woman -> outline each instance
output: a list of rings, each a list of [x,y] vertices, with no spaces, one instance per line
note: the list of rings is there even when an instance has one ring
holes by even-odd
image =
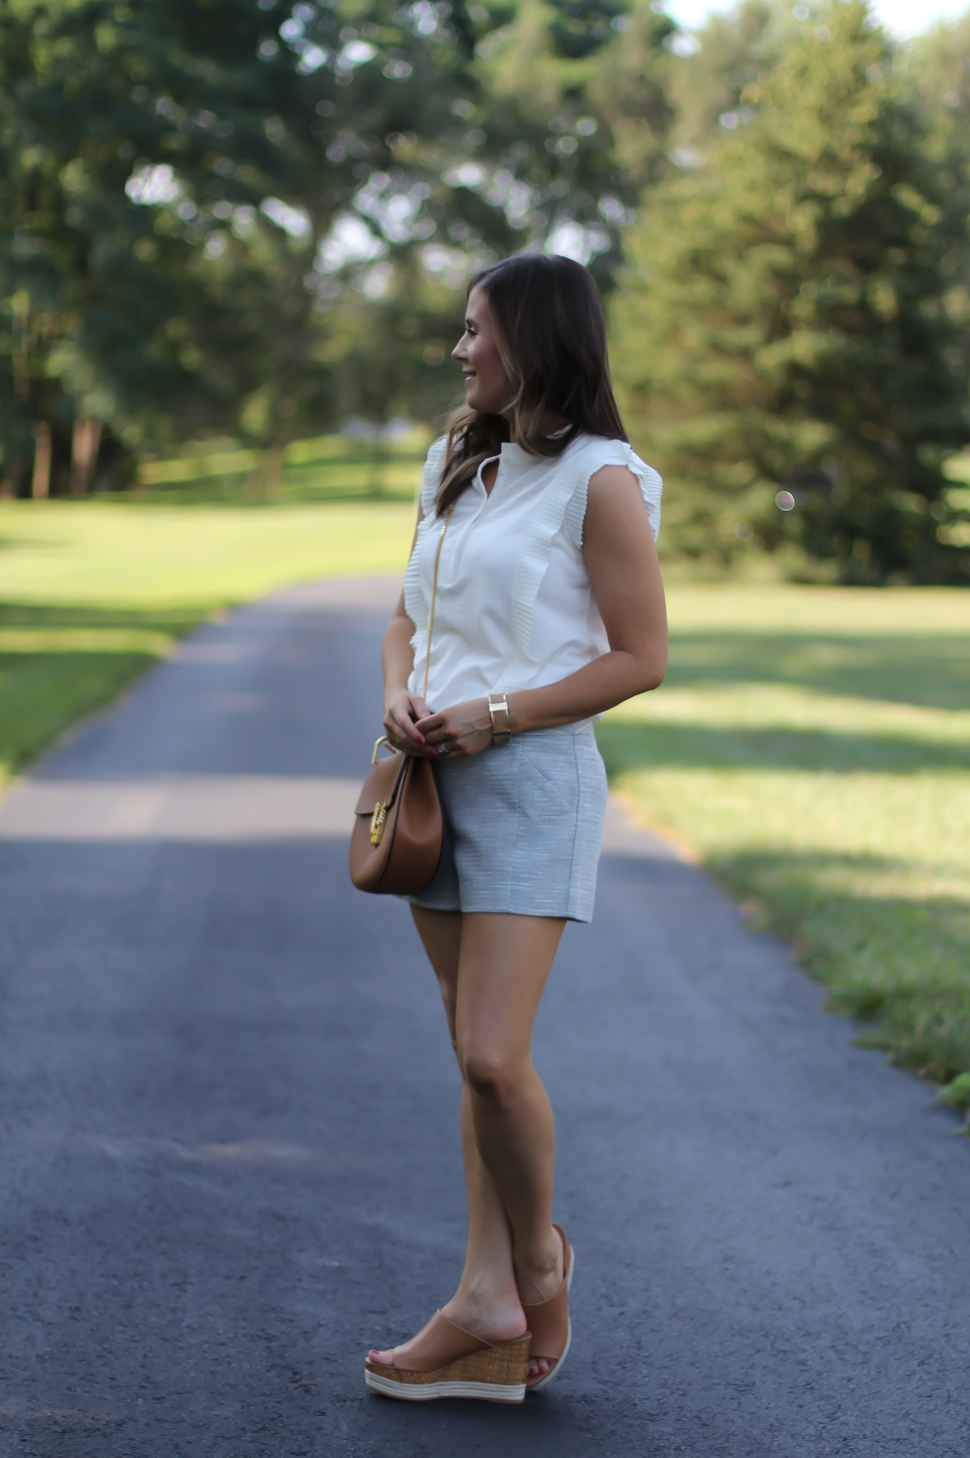
[[[554,1137],[553,1111],[529,1055],[534,1017],[567,919],[590,921],[606,798],[605,774],[591,722],[605,710],[661,683],[666,667],[666,612],[654,541],[659,522],[660,478],[630,449],[610,384],[602,306],[589,272],[569,259],[527,253],[478,273],[469,287],[465,331],[453,354],[464,374],[466,406],[429,453],[405,590],[384,636],[385,731],[397,750],[433,758],[446,831],[441,863],[429,887],[411,900],[414,922],[438,980],[462,1077],[461,1124],[469,1209],[467,1256],[457,1292],[416,1337],[393,1349],[369,1352],[366,1384],[387,1395],[408,1399],[455,1395],[516,1402],[559,1372],[569,1347],[568,1294],[574,1259],[563,1229],[552,1224]],[[428,703],[419,692],[430,650]],[[432,642],[428,643],[429,611],[436,576]]]

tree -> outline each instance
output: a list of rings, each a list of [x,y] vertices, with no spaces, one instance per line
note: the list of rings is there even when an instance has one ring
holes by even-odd
[[[732,130],[749,121],[749,110],[743,101],[745,91],[776,65],[799,23],[793,16],[790,7],[776,0],[744,0],[736,9],[709,15],[703,26],[690,36],[676,37],[672,40],[680,59],[672,74],[671,94],[676,116],[672,129],[674,158],[679,166],[698,166],[708,151]]]
[[[967,400],[967,172],[952,168],[893,72],[891,47],[860,2],[832,4],[823,25],[794,38],[777,68],[745,95],[752,120],[728,136],[697,175],[666,184],[629,240],[629,262],[615,313],[617,376],[642,450],[668,477],[668,521],[684,551],[730,558],[752,532],[770,549],[792,539],[815,559],[834,560],[843,581],[967,581],[968,561],[942,469],[947,456],[970,440]]]
[[[421,329],[434,328],[459,275],[524,245],[550,246],[590,258],[607,288],[619,258],[618,237],[643,185],[664,167],[669,22],[640,0],[536,0],[468,6],[464,0],[335,0],[328,4],[258,0],[10,0],[0,11],[0,285],[0,415],[5,471],[17,488],[88,489],[100,452],[208,431],[238,432],[276,454],[293,431],[332,424],[347,400],[344,385],[368,350],[338,322],[349,319],[413,354],[413,338],[392,333],[427,306]],[[435,391],[436,366],[424,361],[413,379],[424,409]],[[377,410],[374,373],[356,371]]]
[[[671,58],[662,43],[674,27],[642,0],[630,14],[615,0],[452,6],[419,0],[409,6],[297,7],[279,29],[308,59],[330,56],[314,73],[319,117],[311,129],[320,146],[325,191],[333,200],[331,227],[317,240],[314,268],[306,277],[318,308],[322,354],[332,371],[331,405],[336,413],[363,414],[378,426],[397,410],[435,417],[454,397],[445,346],[460,316],[460,288],[474,269],[526,245],[555,247],[589,259],[607,289],[619,258],[619,235],[645,178],[657,167],[669,114],[663,86]],[[352,183],[341,169],[353,160]]]
[[[205,352],[192,322],[205,313],[205,280],[194,265],[225,209],[292,187],[302,169],[268,127],[269,119],[300,102],[280,70],[264,64],[259,53],[262,24],[257,6],[241,0],[173,0],[164,6],[103,0],[18,0],[0,13],[0,268],[7,300],[5,417],[11,474],[23,478],[30,434],[73,427],[73,483],[80,490],[90,478],[92,450],[103,420],[121,435],[143,420],[182,410],[199,418],[201,402],[213,398],[200,364]]]

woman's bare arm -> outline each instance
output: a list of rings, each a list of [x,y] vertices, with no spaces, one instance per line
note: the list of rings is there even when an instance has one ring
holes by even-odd
[[[583,548],[595,598],[607,632],[610,650],[563,680],[547,686],[515,692],[508,696],[512,733],[554,727],[592,717],[637,694],[660,686],[667,667],[667,627],[663,588],[652,534],[637,479],[626,467],[607,466],[594,473],[589,484]],[[418,721],[417,730],[431,746],[446,743],[449,753],[474,754],[492,742],[486,701],[477,698]]]

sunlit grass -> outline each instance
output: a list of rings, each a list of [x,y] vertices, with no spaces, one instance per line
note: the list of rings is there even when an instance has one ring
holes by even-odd
[[[886,592],[787,587],[749,589],[676,587],[670,592],[671,670],[664,688],[612,711],[600,729],[601,744],[614,781],[644,819],[675,834],[743,901],[754,918],[794,941],[805,964],[832,987],[834,1005],[872,1022],[871,1039],[903,1062],[943,1081],[970,1068],[970,593],[905,588]]]
[[[403,571],[416,512],[411,502],[283,505],[251,509],[241,506],[159,506],[147,512],[107,500],[77,503],[8,503],[0,507],[0,601],[21,603],[128,606],[194,606],[204,613],[219,605],[245,600],[284,584],[319,577]]]
[[[162,503],[193,504],[228,501],[253,505],[269,501],[273,504],[375,497],[406,500],[413,499],[422,462],[431,440],[431,431],[418,424],[393,445],[370,445],[348,437],[330,436],[293,441],[283,450],[278,480],[267,479],[267,453],[242,447],[235,441],[190,443],[176,458],[142,460],[138,474],[138,489],[131,496],[138,504],[151,506]]]
[[[174,641],[215,610],[252,599],[283,585],[315,578],[403,572],[413,528],[414,506],[410,501],[265,506],[155,505],[150,511],[106,499],[91,502],[3,503],[0,507],[0,781],[20,769],[88,710],[111,701],[128,681],[169,650]]]

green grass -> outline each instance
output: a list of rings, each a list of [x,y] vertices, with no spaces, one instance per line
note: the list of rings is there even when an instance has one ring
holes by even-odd
[[[272,504],[367,499],[411,500],[432,434],[418,425],[392,447],[373,447],[345,437],[331,436],[290,442],[282,454],[282,477],[271,493]],[[142,504],[256,503],[267,499],[266,457],[263,452],[241,448],[235,441],[209,442],[188,445],[178,457],[166,460],[146,459],[140,465],[137,498]]]
[[[970,592],[926,589],[876,591],[787,587],[675,587],[670,590],[671,668],[664,688],[612,711],[600,727],[601,744],[613,781],[641,817],[678,838],[738,897],[758,924],[792,940],[804,964],[831,988],[832,1005],[871,1024],[862,1041],[888,1050],[894,1060],[942,1083],[970,1071],[970,652]]]
[[[31,760],[83,714],[111,700],[137,674],[168,651],[175,640],[217,610],[249,600],[280,586],[314,578],[403,572],[414,523],[414,501],[254,505],[175,505],[106,499],[84,502],[0,503],[0,783]],[[417,468],[411,467],[411,498]]]

